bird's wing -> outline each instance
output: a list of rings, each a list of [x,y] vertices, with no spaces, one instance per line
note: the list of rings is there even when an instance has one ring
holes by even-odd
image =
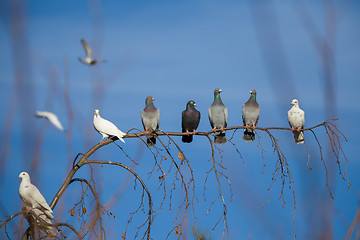
[[[45,209],[51,212],[51,213],[53,212],[51,208],[49,206],[45,199],[38,189],[33,185],[31,184],[30,198],[35,202]]]
[[[81,42],[85,50],[86,54],[86,58],[88,58],[92,59],[92,51],[90,47],[83,38],[82,40],[81,38]]]
[[[157,120],[156,118],[157,124],[156,130],[157,129],[159,129],[160,117],[160,111],[161,110],[157,109],[156,114]]]
[[[224,127],[228,126],[227,125],[228,117],[228,111],[227,107],[224,106],[225,121]]]
[[[57,128],[62,131],[64,130],[64,129],[58,118],[55,114],[52,114],[48,116],[49,121]]]

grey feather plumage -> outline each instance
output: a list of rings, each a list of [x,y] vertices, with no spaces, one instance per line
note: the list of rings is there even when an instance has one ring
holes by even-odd
[[[155,107],[153,102],[154,100],[153,96],[148,96],[145,101],[145,108],[142,110],[141,114],[141,118],[143,126],[145,131],[153,132],[159,129],[160,115],[160,110]],[[154,136],[147,136],[147,144],[150,146],[154,146],[156,143],[156,137]]]
[[[256,93],[255,89],[250,91],[251,96],[247,102],[243,104],[242,113],[243,125],[249,127],[244,129],[243,140],[249,142],[251,142],[255,140],[255,135],[253,127],[254,128],[255,128],[258,122],[260,111],[260,105],[257,103],[256,98]]]
[[[214,100],[208,110],[209,118],[210,123],[213,129],[219,129],[226,128],[228,119],[228,111],[226,107],[223,103],[219,94],[223,91],[217,87],[214,91]],[[225,144],[227,140],[226,141],[225,131],[218,131],[220,132],[215,132],[214,137],[214,142],[217,144]]]

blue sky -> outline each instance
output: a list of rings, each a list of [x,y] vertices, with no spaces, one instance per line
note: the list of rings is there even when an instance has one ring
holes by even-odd
[[[222,98],[229,111],[229,126],[241,125],[241,106],[249,98],[249,89],[256,89],[261,107],[259,126],[288,126],[286,113],[293,98],[297,98],[306,114],[306,126],[310,127],[327,119],[322,60],[307,30],[298,14],[299,5],[288,1],[276,0],[269,2],[259,1],[108,1],[99,3],[91,1],[30,1],[25,8],[26,38],[22,39],[27,45],[22,64],[16,69],[10,26],[12,16],[10,1],[2,1],[0,9],[1,58],[0,91],[2,97],[0,119],[3,134],[10,130],[9,139],[0,139],[9,142],[10,153],[0,187],[0,203],[7,211],[0,211],[1,218],[20,209],[17,175],[22,171],[29,171],[36,138],[40,136],[43,141],[40,151],[41,166],[37,173],[28,172],[49,203],[62,183],[71,159],[79,152],[85,152],[102,138],[92,127],[93,110],[99,108],[103,117],[114,122],[123,132],[135,128],[142,129],[140,115],[146,96],[155,96],[155,104],[161,111],[160,128],[165,131],[180,131],[181,113],[187,101],[194,99],[202,115],[198,131],[210,131],[207,110],[213,100],[213,90],[219,86],[223,91]],[[315,238],[324,232],[321,211],[322,207],[329,204],[334,211],[330,216],[335,239],[344,237],[358,207],[360,180],[356,170],[360,167],[358,156],[359,130],[355,127],[360,119],[359,96],[360,56],[359,3],[353,0],[335,4],[336,18],[335,38],[329,41],[334,53],[335,94],[337,125],[350,141],[342,145],[350,162],[348,172],[352,186],[348,192],[346,182],[339,177],[337,165],[329,163],[335,200],[331,200],[325,186],[325,174],[316,143],[309,132],[305,134],[311,156],[312,171],[308,171],[306,147],[293,144],[291,132],[273,131],[280,143],[287,158],[294,180],[296,200],[295,224],[298,239]],[[261,174],[263,163],[257,143],[248,144],[241,140],[241,132],[236,132],[235,141],[245,160],[245,165],[229,143],[222,147],[226,172],[232,184],[234,195],[231,204],[229,190],[223,182],[228,209],[230,239],[289,239],[293,236],[292,215],[292,193],[289,189],[285,192],[287,203],[283,210],[278,197],[281,185],[279,180],[269,194],[270,202],[260,211],[266,199],[276,161],[267,135],[260,133],[262,143],[266,148],[264,174]],[[217,184],[213,174],[209,176],[206,202],[202,196],[205,174],[212,167],[208,160],[211,153],[205,138],[195,136],[193,144],[187,145],[176,138],[191,163],[196,179],[196,193],[200,203],[196,205],[199,229],[209,232],[218,219],[222,207],[219,201],[210,214],[205,216],[211,202],[217,195]],[[117,216],[115,220],[107,220],[109,237],[122,235],[130,212],[136,208],[135,201],[141,193],[139,186],[134,190],[132,181],[111,211]],[[63,91],[66,86],[68,80],[74,117],[72,151],[69,158],[66,136],[41,119],[34,119],[30,113],[40,110],[49,110],[56,113],[67,130],[69,126]],[[107,167],[97,169],[97,177],[102,199],[105,203],[127,178],[127,172]],[[138,160],[142,163],[134,169],[145,181],[154,197],[154,208],[161,202],[157,176],[147,177],[154,164],[151,153],[146,149]],[[151,235],[155,239],[163,239],[173,226],[174,212],[168,212],[169,201],[155,219]],[[325,9],[323,2],[303,1],[322,39],[326,32]],[[85,54],[80,42],[82,37],[93,47],[95,57],[104,58],[108,62],[90,67],[81,64],[77,59]],[[115,145],[110,145],[95,154],[94,159],[119,161],[127,165],[132,164]],[[14,95],[13,87],[16,74],[19,68],[25,73],[25,80],[33,89],[29,88],[26,96]],[[73,185],[65,199],[64,214],[56,219],[63,221],[70,219],[67,212],[78,199],[79,186]],[[143,149],[139,140],[129,139],[122,146],[126,152],[134,156]],[[14,108],[12,126],[6,125],[6,116],[12,112],[10,107],[14,97],[21,101]],[[145,218],[140,215],[131,226],[128,235],[131,239],[136,226]],[[317,133],[323,145],[327,145],[324,129],[318,129]],[[178,184],[174,201],[180,201],[184,194]],[[190,215],[188,221],[188,240],[193,238],[191,231],[193,220]],[[57,79],[54,91],[49,91],[50,79]],[[88,176],[89,169],[81,169],[78,176]],[[222,226],[215,231],[214,239],[220,238]],[[29,119],[25,131],[22,120]]]

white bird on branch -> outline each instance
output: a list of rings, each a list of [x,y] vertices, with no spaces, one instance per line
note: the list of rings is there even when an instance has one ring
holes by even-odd
[[[120,130],[111,122],[107,120],[102,118],[99,113],[99,111],[97,108],[94,112],[93,127],[94,125],[95,130],[99,132],[103,137],[100,142],[101,145],[103,140],[106,137],[116,136],[117,137],[123,142],[125,143],[125,142],[122,137],[123,137],[127,134]]]

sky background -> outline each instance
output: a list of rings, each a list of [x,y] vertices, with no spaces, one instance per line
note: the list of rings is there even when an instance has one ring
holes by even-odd
[[[349,192],[347,182],[342,179],[334,158],[329,157],[328,141],[324,129],[319,128],[315,131],[324,149],[334,201],[325,186],[326,175],[317,144],[310,131],[305,133],[312,171],[307,170],[308,153],[305,145],[295,145],[291,131],[273,131],[287,159],[294,182],[296,200],[295,227],[297,239],[312,239],[329,236],[335,239],[343,239],[358,209],[360,192],[359,157],[360,131],[356,127],[360,120],[359,96],[360,82],[360,39],[359,16],[360,5],[359,1],[302,1],[298,2],[281,0],[265,1],[82,1],[51,1],[37,0],[25,2],[4,0],[0,2],[0,93],[2,97],[0,114],[1,136],[0,219],[19,211],[21,203],[18,193],[19,173],[26,170],[49,204],[63,182],[76,153],[85,153],[102,138],[92,127],[93,109],[99,109],[102,117],[114,122],[124,133],[133,128],[142,129],[140,115],[147,95],[155,97],[155,105],[161,112],[160,129],[164,131],[181,131],[181,114],[188,100],[195,100],[202,117],[197,131],[210,131],[207,110],[213,100],[213,92],[216,87],[223,90],[221,97],[229,112],[228,126],[242,126],[242,105],[249,97],[249,90],[256,89],[258,102],[261,107],[259,127],[288,127],[287,114],[292,99],[296,98],[305,112],[306,128],[321,123],[329,118],[338,118],[337,126],[349,141],[340,140],[349,162],[347,172],[352,185]],[[223,178],[222,183],[227,209],[230,239],[291,239],[295,231],[292,224],[293,208],[293,195],[287,184],[285,190],[286,205],[283,209],[279,197],[282,182],[278,179],[269,192],[276,161],[268,136],[263,132],[259,132],[265,152],[263,162],[258,142],[248,143],[241,140],[242,132],[237,130],[233,140],[242,155],[243,161],[231,144],[222,145],[224,170],[231,182],[233,198]],[[207,171],[211,169],[209,144],[205,137],[195,136],[192,144],[183,144],[180,137],[174,137],[189,160],[195,176],[196,193],[199,203],[195,203],[197,228],[208,236],[221,215],[222,205],[218,200],[206,215],[211,203],[217,197],[218,187],[213,171],[209,176],[206,186],[206,202],[203,196],[204,183]],[[142,193],[139,182],[134,190],[134,181],[126,171],[104,166],[96,168],[95,178],[102,202],[106,203],[120,187],[122,192],[110,211],[116,215],[115,219],[105,217],[108,239],[116,239],[124,233],[129,214],[136,209]],[[153,197],[154,209],[158,208],[163,196],[159,188],[158,172],[148,175],[154,165],[154,158],[139,139],[126,139],[126,144],[119,143],[125,151],[139,162],[135,167],[116,145],[110,144],[98,151],[92,159],[117,161],[133,168],[145,182]],[[168,196],[161,211],[157,214],[152,226],[151,235],[152,239],[164,239],[177,222],[174,208],[170,213]],[[80,185],[73,184],[64,196],[64,205],[58,204],[54,210],[56,220],[76,225],[77,217],[70,217],[68,212],[80,198]],[[83,37],[92,46],[94,58],[104,58],[108,62],[90,66],[83,65],[77,58],[86,56],[80,42]],[[35,110],[47,110],[57,114],[66,131],[60,132],[43,119],[34,119]],[[127,238],[134,239],[135,230],[147,217],[140,212],[129,226]],[[178,180],[172,201],[175,207],[183,199],[184,194]],[[192,240],[193,215],[189,214],[186,225],[186,238]],[[213,233],[213,239],[220,239],[224,227],[220,224]],[[84,166],[75,177],[89,177],[90,169]],[[11,230],[16,229],[18,218],[12,221]],[[341,170],[344,171],[344,158],[340,157]],[[330,78],[334,93],[327,88]],[[73,113],[73,119],[69,118],[69,105]],[[172,154],[177,155],[176,149],[172,146]],[[168,239],[176,239],[173,232]],[[171,185],[171,175],[166,186]],[[261,209],[269,196],[269,202]],[[171,164],[165,161],[164,168]],[[1,228],[0,236],[5,236]]]

